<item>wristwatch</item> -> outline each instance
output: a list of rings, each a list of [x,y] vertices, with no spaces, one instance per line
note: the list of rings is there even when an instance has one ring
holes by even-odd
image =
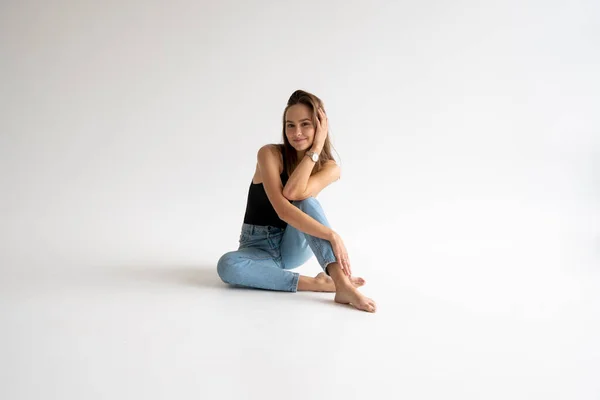
[[[311,151],[307,151],[305,154],[311,158],[313,162],[317,162],[319,158],[319,154],[315,152]]]

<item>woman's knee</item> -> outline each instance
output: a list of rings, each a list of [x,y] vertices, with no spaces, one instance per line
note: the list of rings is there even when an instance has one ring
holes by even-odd
[[[223,282],[228,283],[235,283],[236,279],[236,273],[237,267],[236,263],[237,257],[235,251],[231,251],[221,256],[217,264],[217,271],[219,276]]]
[[[313,197],[308,198],[303,200],[295,201],[294,200],[293,204],[306,214],[309,215],[324,225],[330,226],[325,215],[325,213],[320,203],[317,199]]]
[[[320,204],[318,200],[314,197],[313,198],[312,196],[302,200],[297,200],[293,201],[293,204],[300,209],[304,211],[309,210],[319,209],[320,208]]]

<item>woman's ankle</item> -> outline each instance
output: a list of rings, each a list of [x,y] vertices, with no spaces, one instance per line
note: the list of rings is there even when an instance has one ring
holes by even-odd
[[[332,278],[337,286],[348,286],[353,287],[349,277],[342,271],[341,267],[338,262],[334,262],[327,265],[326,270],[331,278]]]

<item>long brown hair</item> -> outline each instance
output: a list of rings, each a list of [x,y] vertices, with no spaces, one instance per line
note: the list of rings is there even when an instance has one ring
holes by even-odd
[[[324,108],[323,101],[313,94],[302,90],[297,90],[290,96],[283,114],[283,144],[279,145],[283,156],[284,164],[284,170],[290,176],[294,168],[299,162],[296,149],[293,148],[286,135],[286,113],[291,106],[298,104],[304,104],[312,111],[312,120],[316,134],[317,120],[318,116],[317,111],[319,107]],[[334,160],[331,151],[330,135],[329,131],[327,136],[317,162],[313,168],[311,175],[321,170],[326,161]]]

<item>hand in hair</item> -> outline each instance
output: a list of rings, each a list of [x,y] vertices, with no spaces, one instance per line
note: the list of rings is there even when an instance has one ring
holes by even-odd
[[[326,138],[328,134],[328,121],[327,117],[323,108],[319,108],[317,111],[318,117],[316,123],[317,123],[317,127],[314,139],[314,143],[318,145],[318,146],[322,148],[325,142]]]

